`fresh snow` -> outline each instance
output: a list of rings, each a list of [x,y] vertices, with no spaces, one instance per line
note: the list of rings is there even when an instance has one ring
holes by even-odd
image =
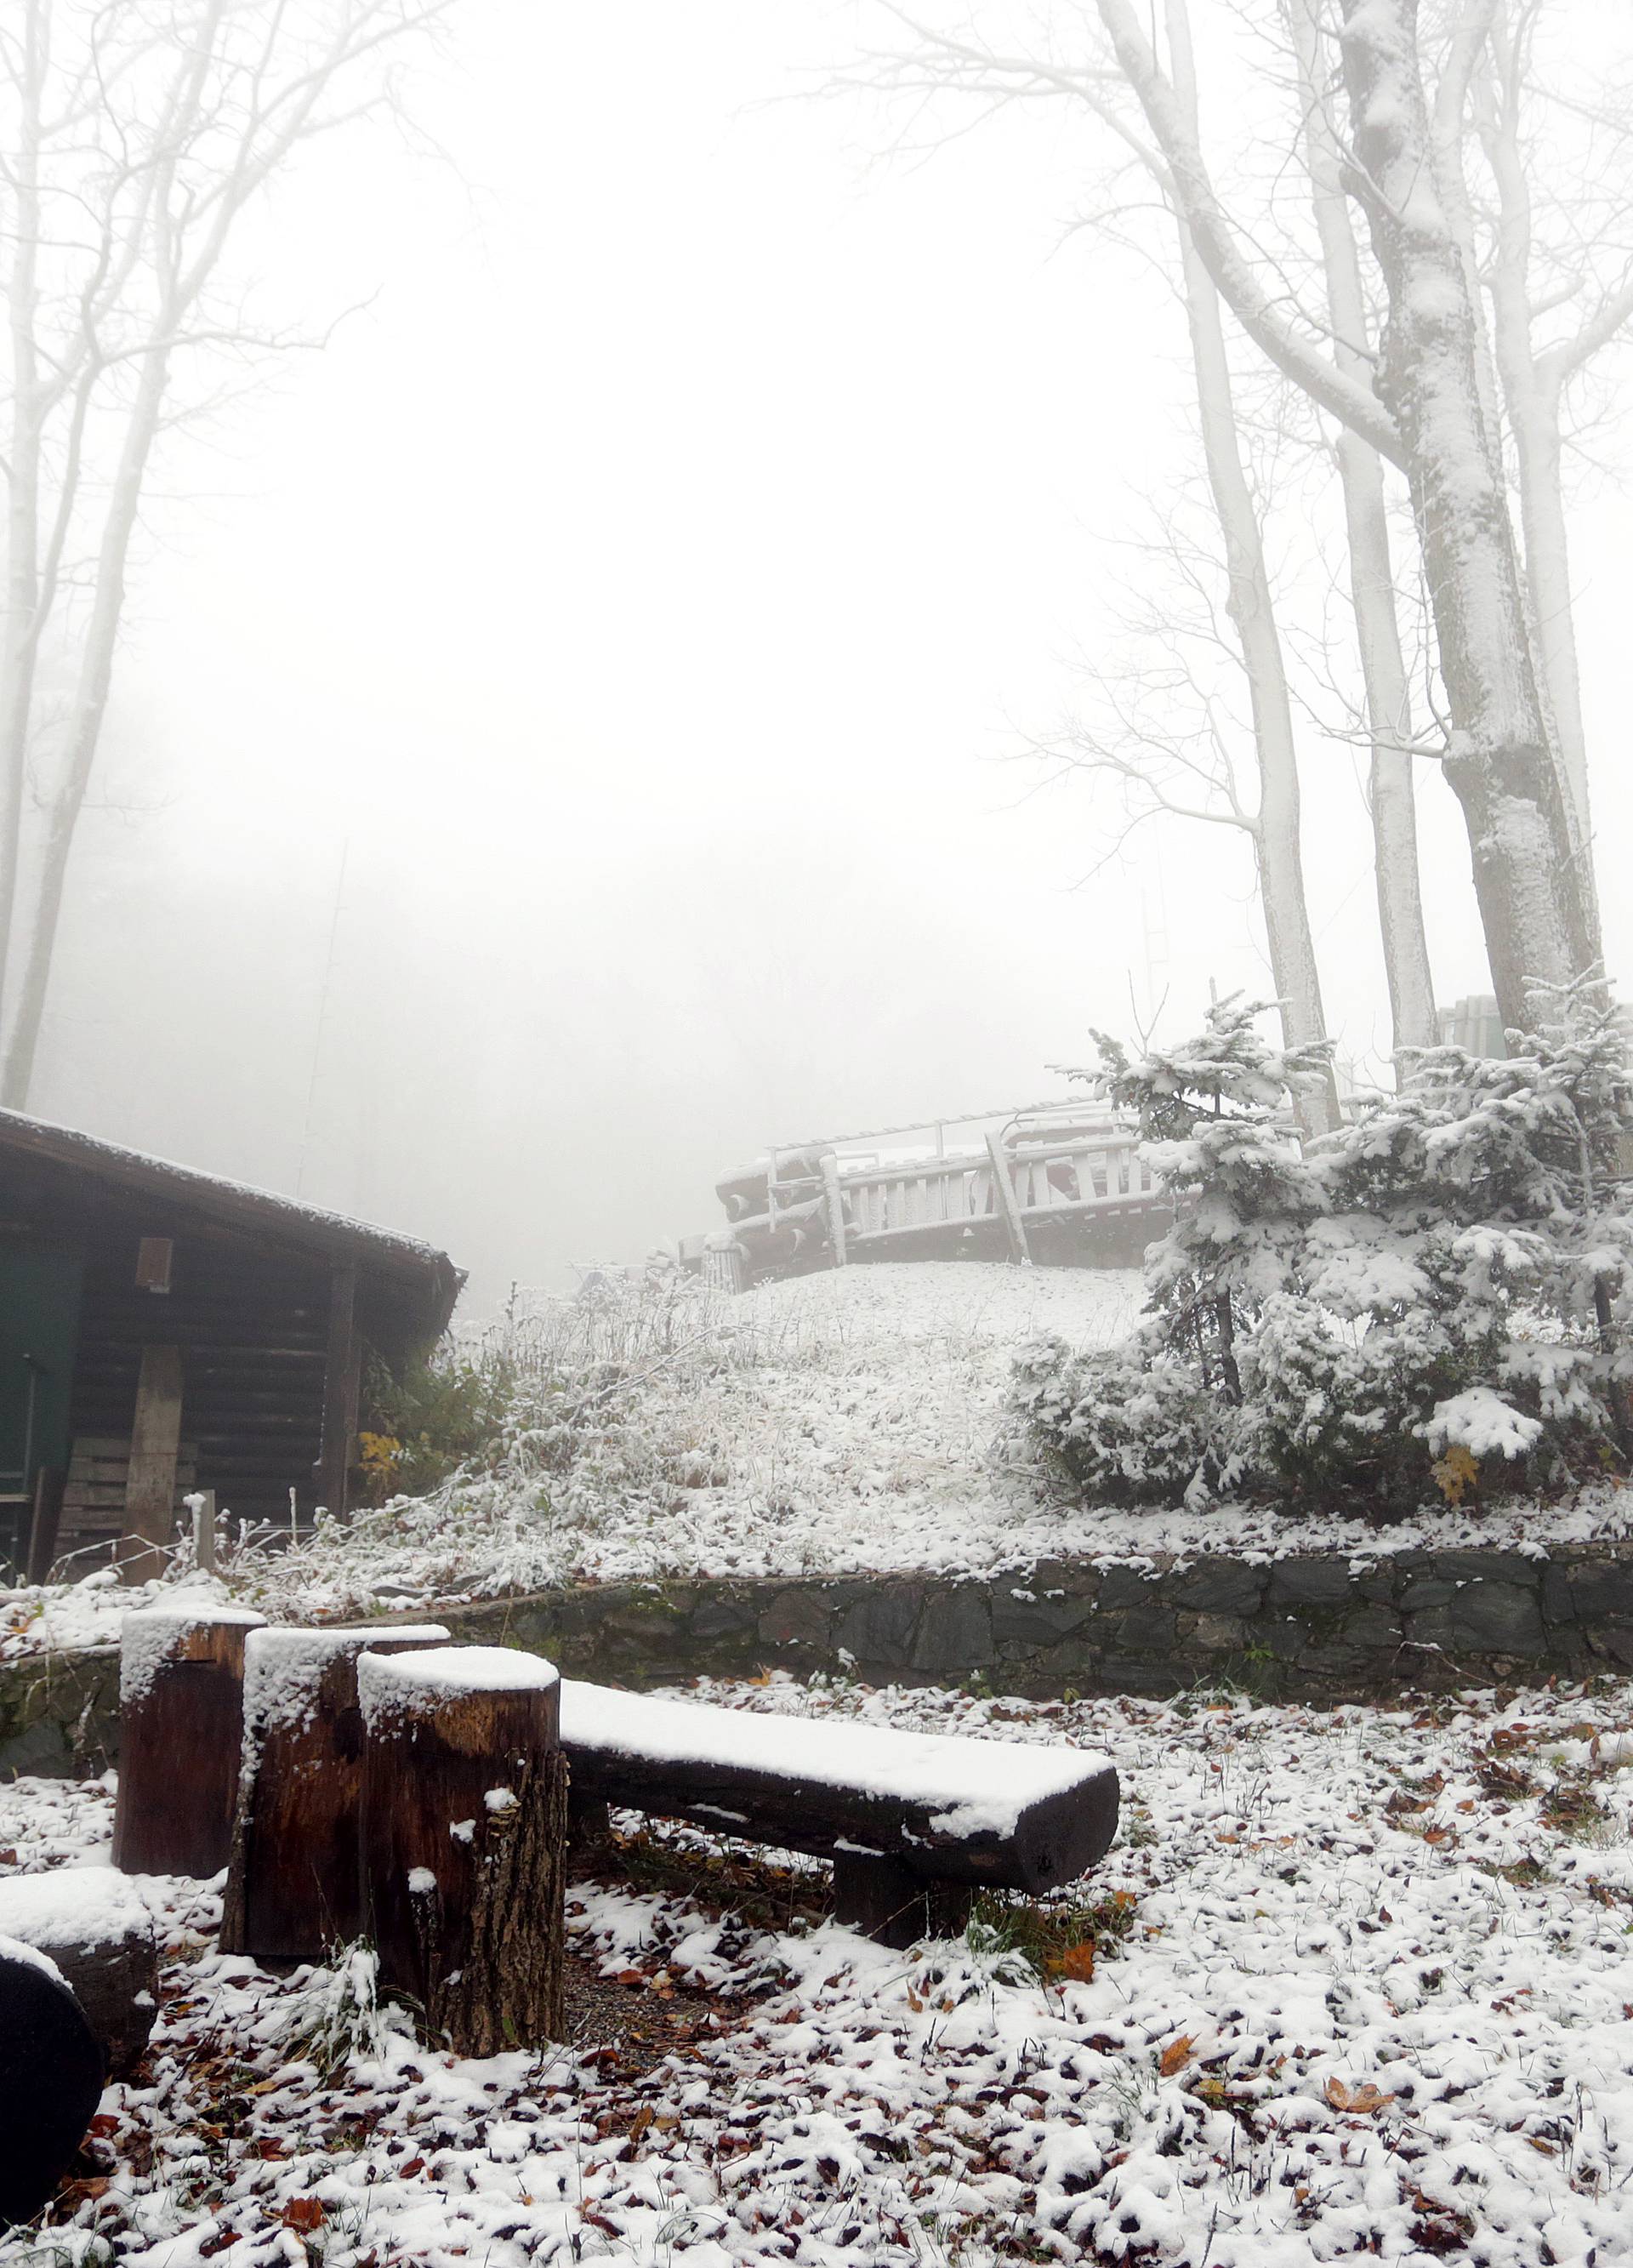
[[[151,1881],[166,1948],[159,2021],[139,2081],[107,2090],[92,2147],[100,2170],[67,2194],[55,2225],[0,2238],[0,2267],[195,2268],[230,2257],[233,2268],[566,2268],[598,2259],[622,2268],[981,2268],[1098,2258],[1142,2268],[1302,2268],[1357,2257],[1419,2268],[1444,2257],[1485,2268],[1603,2268],[1628,2259],[1632,2169],[1633,1687],[1624,1682],[1328,1712],[1227,1697],[1043,1704],[775,1681],[706,1696],[770,1718],[1086,1745],[1114,1756],[1129,1793],[1119,1843],[1074,1896],[1102,1938],[1092,1975],[1040,1984],[990,1931],[894,1955],[828,1922],[761,1928],[727,1902],[605,1878],[569,1892],[574,1946],[633,1995],[708,1994],[694,2035],[651,2071],[574,2050],[462,2062],[414,2041],[402,2014],[376,2007],[365,1955],[277,1977],[214,1949],[217,1894],[201,1883]],[[0,1790],[0,1841],[26,1869],[92,1860],[104,1852],[113,1809],[107,1786],[25,1780]],[[673,1853],[709,1847],[695,1829],[658,1837]]]
[[[173,1656],[173,1649],[180,1634],[210,1623],[226,1623],[251,1629],[263,1626],[266,1617],[254,1609],[204,1598],[189,1591],[124,1614],[120,1623],[120,1692],[121,1705],[129,1706],[145,1696],[159,1671]]]
[[[295,1729],[310,1720],[320,1683],[330,1663],[349,1646],[380,1638],[379,1629],[331,1625],[318,1629],[263,1627],[249,1633],[245,1648],[244,1717],[246,1761],[261,1736],[274,1727]],[[441,1624],[394,1627],[392,1639],[445,1646],[452,1633]]]
[[[1064,1556],[1107,1565],[1214,1551],[1262,1558],[1318,1549],[1368,1559],[1393,1550],[1580,1542],[1633,1535],[1633,1491],[1608,1484],[1558,1504],[1437,1509],[1385,1528],[1351,1513],[1229,1505],[1202,1510],[1111,1510],[1052,1499],[1030,1453],[1004,1432],[1004,1410],[1014,1351],[1031,1334],[1048,1330],[1085,1346],[1122,1338],[1140,1311],[1144,1288],[1136,1271],[1014,1268],[996,1263],[863,1264],[766,1285],[736,1299],[688,1288],[607,1312],[564,1300],[541,1309],[573,1390],[573,1457],[563,1469],[525,1430],[502,1468],[320,1529],[289,1550],[229,1555],[224,1567],[234,1593],[282,1620],[378,1612],[382,1605],[432,1607],[573,1581],[919,1571],[990,1576]],[[121,1592],[108,1572],[70,1585],[0,1594],[0,1660],[53,1646],[112,1641],[125,1609],[157,1597],[224,1597],[225,1584],[188,1575],[186,1592]]]
[[[20,1940],[48,1954],[55,1947],[88,1948],[121,1943],[149,1920],[149,1907],[135,1881],[104,1866],[92,1865],[33,1874],[0,1873],[0,1936]]]
[[[568,1679],[562,1690],[561,1734],[565,1745],[600,1753],[639,1756],[652,1763],[700,1763],[788,1777],[923,1807],[933,1811],[932,1828],[951,1834],[1011,1835],[1026,1809],[1081,1785],[1085,1777],[1110,1768],[1108,1757],[1060,1748],[987,1738],[973,1741],[883,1727],[767,1716],[632,1693]]]
[[[359,1697],[365,1720],[373,1725],[386,1711],[403,1705],[406,1696],[418,1690],[453,1698],[477,1693],[550,1690],[561,1682],[554,1665],[536,1655],[502,1646],[450,1646],[401,1654],[364,1653],[358,1660]]]

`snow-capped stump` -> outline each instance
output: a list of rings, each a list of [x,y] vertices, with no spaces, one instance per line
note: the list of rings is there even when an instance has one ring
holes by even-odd
[[[220,1940],[222,1950],[264,1958],[316,1958],[327,1947],[357,1939],[364,1926],[357,1824],[362,1786],[363,1723],[357,1691],[357,1659],[366,1649],[385,1655],[446,1645],[450,1632],[437,1624],[408,1626],[313,1629],[268,1628],[249,1632],[245,1647],[242,1763]]]
[[[961,1926],[974,1890],[983,1886],[1038,1892],[1073,1881],[1106,1852],[1117,1826],[1118,1775],[1106,1757],[1078,1750],[754,1713],[566,1681],[561,1689],[562,1737],[586,1827],[599,1805],[614,1802],[833,1860],[836,1917],[891,1946]]]
[[[158,1983],[158,1940],[151,1916],[143,1900],[123,1877],[99,1867],[76,1867],[0,1879],[0,1937],[25,1944],[50,1959],[70,1987],[104,2053],[109,2079],[123,2080],[134,2070],[145,2050],[157,2014]]]
[[[121,1641],[121,1749],[114,1839],[114,1865],[127,1874],[173,1874],[207,1879],[224,1867],[229,1859],[240,1762],[244,1648],[248,1631],[265,1624],[255,1611],[200,1599],[136,1610],[123,1619]]]
[[[423,2007],[432,2036],[445,2035],[457,2053],[481,2055],[542,2045],[561,2036],[564,1939],[563,1890],[567,1770],[559,1743],[559,1679],[553,1667],[537,1657],[502,1648],[452,1646],[389,1656],[365,1651],[357,1667],[364,1730],[361,1836],[365,1906],[384,1989],[409,1996]]]
[[[28,2221],[40,2211],[74,2159],[97,2108],[104,2083],[104,2054],[85,2016],[53,1961],[26,1944],[0,1938],[0,2228]]]

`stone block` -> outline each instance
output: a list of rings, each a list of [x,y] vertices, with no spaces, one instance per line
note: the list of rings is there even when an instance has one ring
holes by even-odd
[[[834,1609],[830,1598],[819,1589],[790,1589],[778,1594],[758,1615],[756,1627],[759,1638],[771,1646],[801,1646],[827,1650]]]
[[[1163,1587],[1166,1598],[1176,1606],[1213,1615],[1249,1615],[1257,1609],[1266,1592],[1268,1570],[1239,1560],[1205,1557],[1171,1576]]]
[[[1467,1582],[1448,1609],[1458,1646],[1512,1655],[1539,1656],[1547,1650],[1538,1590],[1504,1580],[1482,1580]]]
[[[1112,1566],[1101,1570],[1098,1604],[1100,1613],[1110,1614],[1148,1602],[1156,1593],[1161,1575],[1127,1566]]]
[[[1270,1605],[1335,1605],[1347,1603],[1353,1594],[1348,1562],[1335,1556],[1292,1558],[1277,1561],[1269,1569],[1268,1602]]]
[[[1460,1587],[1456,1582],[1431,1576],[1419,1576],[1408,1580],[1401,1588],[1396,1602],[1401,1614],[1409,1615],[1448,1606],[1458,1596]]]
[[[1241,1616],[1220,1614],[1201,1613],[1195,1616],[1188,1634],[1188,1642],[1205,1652],[1241,1652],[1247,1645],[1247,1625]]]
[[[989,1594],[983,1587],[971,1584],[931,1591],[924,1599],[913,1644],[911,1664],[913,1669],[956,1679],[992,1665],[997,1658],[994,1642],[992,1611]]]
[[[1109,1641],[1118,1653],[1173,1653],[1178,1640],[1178,1620],[1173,1610],[1153,1602],[1129,1608],[1114,1620]]]
[[[1541,1563],[1517,1552],[1471,1549],[1438,1551],[1434,1554],[1434,1572],[1438,1578],[1461,1583],[1489,1582],[1527,1588],[1539,1588]]]
[[[750,1601],[726,1594],[704,1599],[685,1619],[688,1636],[702,1642],[757,1631],[759,1619]]]
[[[1013,1587],[999,1579],[990,1595],[990,1620],[993,1642],[1011,1658],[1007,1649],[1013,1645],[1026,1649],[1049,1646],[1060,1638],[1080,1628],[1094,1612],[1094,1602],[1090,1597],[1068,1595],[1056,1600],[1036,1594],[1029,1599],[1016,1598]]]
[[[923,1602],[923,1592],[917,1585],[894,1582],[865,1593],[843,1616],[835,1636],[837,1645],[860,1663],[903,1670],[911,1666],[913,1638]]]

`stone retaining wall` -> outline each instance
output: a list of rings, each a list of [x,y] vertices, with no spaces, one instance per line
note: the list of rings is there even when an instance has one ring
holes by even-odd
[[[1404,1550],[1365,1562],[1312,1554],[1262,1564],[1216,1557],[1127,1565],[1048,1563],[973,1581],[916,1574],[592,1586],[435,1611],[461,1641],[507,1644],[548,1654],[569,1674],[635,1687],[699,1676],[749,1677],[765,1669],[849,1671],[868,1683],[969,1683],[1033,1697],[1104,1691],[1162,1695],[1226,1680],[1264,1695],[1328,1702],[1474,1685],[1633,1671],[1633,1545],[1570,1545],[1533,1554],[1514,1550]],[[116,1660],[111,1648],[0,1667],[0,1771],[101,1771],[117,1742]]]

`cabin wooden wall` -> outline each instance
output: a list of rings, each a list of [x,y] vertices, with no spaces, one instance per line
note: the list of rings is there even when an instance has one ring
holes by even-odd
[[[169,1291],[143,1290],[137,1284],[138,1241],[166,1233],[166,1222],[144,1211],[140,1229],[99,1224],[87,1233],[71,1431],[77,1440],[130,1442],[143,1348],[155,1344],[179,1347],[182,1368],[181,1436],[190,1455],[192,1485],[216,1491],[218,1504],[241,1519],[287,1521],[291,1486],[305,1513],[313,1508],[314,1468],[321,1449],[331,1276],[326,1264],[276,1253],[229,1232],[175,1224]],[[120,1513],[104,1504],[66,1518],[60,1548],[72,1550],[116,1534]]]

